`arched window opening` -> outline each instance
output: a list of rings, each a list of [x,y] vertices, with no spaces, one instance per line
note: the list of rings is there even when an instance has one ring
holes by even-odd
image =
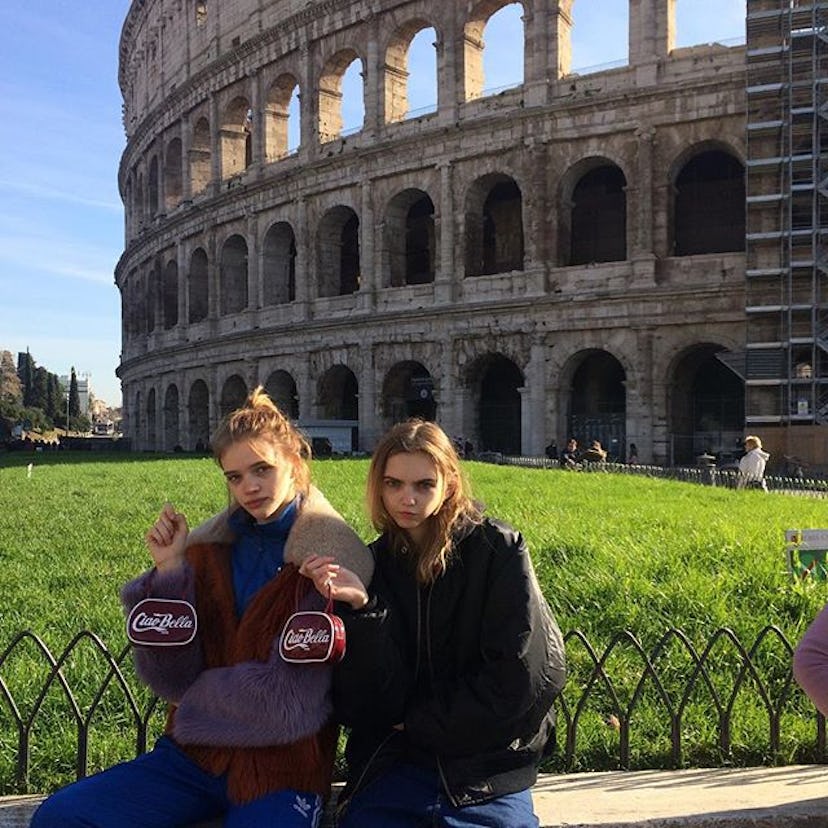
[[[178,322],[178,266],[176,262],[171,260],[166,265],[163,276],[162,303],[163,326],[165,330],[169,330],[175,327]]]
[[[607,164],[594,168],[581,177],[574,189],[572,199],[571,222],[571,252],[568,264],[573,265],[626,260],[626,178],[619,167]]]
[[[220,137],[222,178],[225,180],[241,173],[249,166],[252,161],[251,149],[252,145],[252,111],[246,97],[235,97],[226,109],[222,123]]]
[[[488,275],[523,270],[524,266],[524,244],[521,191],[514,180],[503,175],[491,175],[478,180],[472,187],[467,198],[466,221],[466,276]]]
[[[189,427],[189,436],[193,451],[208,451],[210,431],[209,424],[209,391],[205,381],[197,380],[191,386],[188,405]]]
[[[159,180],[158,161],[157,156],[153,156],[150,161],[149,167],[148,182],[149,214],[150,218],[154,218],[158,214],[159,200]]]
[[[243,379],[237,375],[233,375],[226,380],[222,387],[220,398],[220,416],[223,417],[242,406],[248,394],[247,387]]]
[[[524,378],[521,370],[511,359],[499,354],[489,354],[473,363],[471,375],[472,391],[477,400],[477,422],[478,450],[500,452],[509,455],[520,455],[522,446],[521,417],[521,398],[519,389],[524,386]]]
[[[626,414],[626,375],[622,366],[616,358],[605,351],[594,350],[583,354],[579,365],[573,375],[570,391],[567,437],[574,437],[581,448],[587,448],[595,440],[599,441],[603,449],[607,451],[609,460],[618,460],[625,456]]]
[[[224,244],[222,248],[220,267],[220,315],[227,315],[243,311],[248,306],[248,248],[245,239],[239,235],[232,235]]]
[[[745,384],[735,373],[716,357],[716,353],[724,351],[723,347],[713,344],[701,344],[692,348],[678,360],[670,382],[671,396],[670,402],[672,463],[695,465],[697,457],[704,453],[721,458],[723,451],[732,454],[740,448],[743,434],[745,410]]]
[[[267,162],[272,162],[284,157],[298,146],[298,141],[291,143],[292,127],[298,128],[298,83],[292,74],[283,74],[278,77],[269,90],[265,112],[265,152]]]
[[[354,50],[347,49],[339,52],[328,61],[319,80],[319,119],[318,128],[320,144],[339,138],[343,133],[351,133],[360,130],[364,122],[364,78],[362,62]]]
[[[209,185],[211,178],[211,146],[209,121],[205,118],[200,118],[196,123],[193,133],[192,146],[189,153],[190,165],[191,188],[194,195],[204,192]]]
[[[263,279],[263,305],[278,305],[295,301],[295,283],[297,250],[294,231],[288,222],[280,222],[273,225],[266,234],[263,245],[262,275]]]
[[[299,402],[296,382],[288,372],[283,370],[277,370],[270,374],[265,384],[265,389],[269,397],[285,416],[293,420],[297,420],[299,416]]]
[[[421,190],[412,188],[396,195],[389,204],[385,219],[385,242],[388,253],[388,266],[389,282],[391,286],[400,286],[408,284],[426,284],[434,281],[435,271],[435,233],[434,206],[430,197]]]
[[[319,296],[350,295],[358,290],[360,277],[359,221],[355,212],[349,207],[339,206],[328,211],[323,217],[319,227],[318,248]]]
[[[208,261],[206,253],[202,248],[197,248],[192,254],[190,262],[189,285],[189,314],[188,319],[189,323],[197,323],[207,318],[208,314]]]
[[[464,72],[465,100],[468,101],[512,87],[521,85],[524,80],[524,59],[525,39],[522,4],[516,2],[508,3],[501,0],[483,0],[466,23],[464,30]]]
[[[745,21],[747,14],[746,1],[728,4],[727,13],[721,13],[722,8],[719,0],[675,0],[675,47],[683,47],[703,44],[720,43],[726,45],[736,45],[745,43]]]
[[[745,186],[743,165],[730,154],[716,149],[700,153],[686,163],[676,178],[674,208],[674,247],[676,256],[744,251],[745,247]]]
[[[144,183],[143,174],[137,175],[136,185],[134,191],[133,214],[135,221],[135,226],[139,232],[144,228],[145,220],[144,189]]]
[[[417,417],[431,421],[436,419],[437,404],[434,397],[434,382],[429,372],[421,363],[414,361],[406,361],[394,365],[386,376],[383,384],[381,405],[384,419],[387,426],[410,417]]]
[[[352,371],[343,365],[337,365],[326,371],[320,380],[318,397],[320,413],[323,419],[346,420],[358,420],[358,384],[355,376]]]
[[[399,29],[389,43],[386,53],[384,89],[385,93],[384,110],[386,124],[436,111],[437,105],[437,36],[435,30],[424,20],[414,19]]]
[[[165,156],[164,167],[164,188],[165,208],[168,212],[179,205],[182,199],[183,178],[182,173],[182,143],[179,138],[175,138],[168,143]]]
[[[630,0],[602,0],[598,3],[573,2],[571,13],[571,70],[574,75],[585,75],[627,65],[629,61],[629,12]]]
[[[169,451],[180,450],[179,397],[178,388],[174,385],[170,385],[167,389],[164,400],[163,415],[164,443],[164,450]]]
[[[157,317],[156,310],[158,305],[159,287],[161,281],[160,266],[155,264],[152,268],[147,277],[146,304],[145,308],[146,312],[146,332],[151,333],[155,330],[157,322]]]

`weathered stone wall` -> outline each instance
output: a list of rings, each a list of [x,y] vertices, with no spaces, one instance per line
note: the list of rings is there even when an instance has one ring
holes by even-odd
[[[738,250],[674,256],[676,178],[687,163],[702,152],[719,152],[745,162],[744,47],[709,46],[673,50],[673,0],[630,0],[629,65],[583,76],[569,75],[571,2],[524,1],[524,84],[495,95],[481,95],[480,35],[487,18],[507,3],[493,0],[478,5],[421,0],[290,2],[282,0],[210,0],[202,18],[191,0],[146,0],[133,4],[122,32],[120,73],[128,141],[118,176],[126,208],[126,248],[115,274],[123,297],[124,334],[121,367],[126,431],[138,448],[192,448],[205,426],[194,401],[206,386],[208,426],[212,427],[240,384],[248,388],[282,371],[293,382],[300,421],[342,418],[346,398],[357,406],[360,448],[368,449],[389,420],[412,410],[390,391],[395,373],[431,378],[435,418],[448,430],[487,448],[485,417],[492,417],[501,380],[519,395],[519,451],[538,455],[552,438],[562,445],[570,429],[571,400],[590,357],[607,354],[621,366],[626,393],[623,441],[636,443],[642,461],[672,460],[675,385],[693,381],[676,367],[698,348],[738,348],[744,341],[744,253]],[[576,188],[587,173],[604,169],[622,172],[624,258],[569,265]],[[405,120],[405,48],[424,25],[437,32],[438,103],[436,112]],[[408,206],[427,196],[433,206],[433,271],[425,283],[406,283],[398,274]],[[496,231],[495,248],[522,252],[522,268],[472,275],[473,263],[485,260],[487,207],[498,184],[518,192],[518,201],[503,201],[523,233]],[[356,134],[339,135],[337,82],[352,59],[361,59],[365,83],[365,121]],[[358,219],[359,289],[339,295],[336,279],[349,216]],[[287,97],[296,84],[301,98],[301,142],[289,155],[284,144]],[[196,298],[194,256],[206,254],[205,297]],[[238,250],[245,284],[228,287],[232,250]],[[292,269],[292,286],[273,287],[268,281]],[[206,301],[206,317],[192,310]],[[243,306],[226,313],[230,300]]]

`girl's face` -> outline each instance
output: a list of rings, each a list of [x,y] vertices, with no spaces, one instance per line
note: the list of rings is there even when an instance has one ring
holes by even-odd
[[[445,479],[430,456],[424,452],[404,452],[392,455],[386,462],[382,484],[382,501],[386,512],[399,528],[406,530],[416,543],[422,542],[426,533],[426,521],[440,509],[443,503],[446,491]]]
[[[232,443],[221,455],[220,462],[229,489],[236,501],[260,523],[273,519],[295,498],[294,465],[272,442],[261,438],[254,438],[249,440]]]

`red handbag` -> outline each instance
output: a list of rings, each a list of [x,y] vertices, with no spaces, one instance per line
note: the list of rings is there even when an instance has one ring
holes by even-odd
[[[336,663],[342,660],[345,654],[346,645],[344,624],[341,618],[333,613],[333,602],[329,591],[327,604],[324,611],[297,611],[288,618],[280,639],[279,652],[283,660],[292,663]]]

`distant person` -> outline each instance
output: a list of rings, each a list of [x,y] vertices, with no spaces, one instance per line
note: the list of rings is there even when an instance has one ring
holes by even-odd
[[[546,446],[545,451],[545,456],[549,459],[554,461],[558,461],[558,448],[556,442],[552,441]]]
[[[149,752],[67,786],[45,800],[33,817],[31,828],[171,828],[223,817],[223,825],[250,828],[316,828],[329,794],[337,741],[332,702],[332,666],[290,663],[280,658],[278,643],[286,621],[296,609],[322,609],[324,600],[298,570],[304,559],[320,553],[333,556],[370,583],[373,563],[367,548],[310,481],[308,443],[259,387],[252,392],[241,408],[225,416],[211,439],[211,449],[226,482],[229,507],[190,533],[185,516],[167,502],[145,537],[154,568],[124,586],[120,596],[128,613],[144,599],[161,600],[194,634],[177,645],[140,640],[134,648],[135,669],[143,682],[169,704],[165,732]],[[131,638],[140,633],[140,624],[132,624]],[[154,602],[148,616],[159,615]]]
[[[580,458],[578,450],[578,443],[574,438],[570,438],[567,442],[564,450],[561,454],[560,461],[560,466],[565,469],[573,470],[581,468]]]
[[[597,440],[593,440],[588,450],[583,455],[583,461],[591,463],[602,463],[606,462],[607,452],[602,448],[601,443]]]
[[[628,464],[632,465],[636,465],[639,463],[638,450],[636,445],[634,442],[630,442],[629,451],[627,460]]]
[[[764,478],[765,467],[770,454],[762,449],[762,441],[758,436],[748,435],[744,441],[745,454],[739,461],[737,484],[737,488],[760,488],[767,492],[767,484]]]

